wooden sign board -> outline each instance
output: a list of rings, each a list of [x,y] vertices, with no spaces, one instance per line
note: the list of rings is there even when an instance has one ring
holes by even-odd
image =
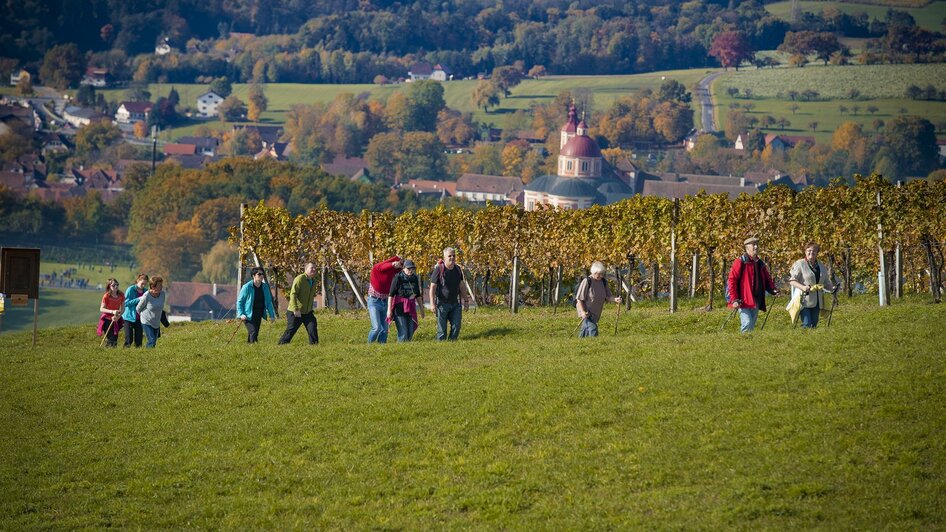
[[[10,306],[27,306],[29,298],[27,294],[12,294],[10,297]]]
[[[0,253],[0,293],[9,294],[14,298],[22,294],[31,299],[38,299],[39,291],[40,250],[35,248],[1,248]],[[14,300],[13,305],[18,305]]]

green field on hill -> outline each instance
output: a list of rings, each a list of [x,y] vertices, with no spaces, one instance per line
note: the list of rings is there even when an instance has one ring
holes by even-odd
[[[870,18],[884,21],[888,9],[891,8],[907,12],[914,18],[918,26],[930,31],[944,32],[943,22],[946,17],[946,1],[920,2],[907,1],[903,2],[877,2],[872,4],[848,2],[799,0],[795,2],[787,1],[766,4],[766,9],[774,15],[785,20],[791,20],[792,4],[797,4],[799,10],[805,12],[820,13],[827,9],[836,9],[847,14],[867,13]],[[923,7],[915,7],[919,4]]]
[[[319,315],[321,345],[274,346],[283,324],[264,325],[260,344],[248,347],[234,324],[186,323],[166,329],[155,350],[100,349],[91,326],[43,330],[35,349],[27,333],[0,336],[0,524],[9,529],[61,528],[398,529],[936,529],[946,520],[946,341],[943,336],[946,308],[915,297],[882,310],[871,295],[850,301],[843,297],[830,328],[792,330],[782,309],[775,312],[764,330],[749,336],[717,331],[727,312],[686,310],[669,316],[664,306],[638,305],[621,317],[619,336],[613,336],[614,307],[607,308],[601,339],[573,339],[575,313],[530,309],[515,317],[500,309],[465,313],[461,342],[435,344],[431,318],[422,321],[418,343],[364,345],[368,322],[363,314]]]
[[[451,108],[464,112],[472,112],[475,120],[505,128],[507,120],[517,110],[528,110],[533,103],[547,102],[563,91],[590,90],[594,96],[595,112],[604,112],[619,97],[647,88],[657,88],[667,79],[675,79],[690,87],[710,72],[704,69],[696,70],[669,71],[623,76],[554,76],[525,80],[511,91],[511,97],[502,99],[499,107],[491,108],[488,114],[472,106],[471,95],[477,82],[473,80],[458,80],[444,83],[446,104]],[[309,104],[319,102],[329,102],[339,94],[348,93],[357,95],[365,93],[376,99],[385,99],[397,91],[407,90],[408,84],[380,86],[368,84],[346,85],[310,84],[268,84],[265,91],[269,100],[268,110],[262,114],[262,124],[282,124],[285,120],[285,115],[293,104]],[[184,84],[153,84],[148,87],[154,100],[169,93],[172,86],[177,90],[184,104],[193,106],[198,96],[208,90],[208,85]],[[216,120],[211,120],[173,129],[168,135],[171,140],[191,134],[200,123],[216,129],[230,128]],[[245,101],[250,87],[245,84],[233,84],[234,94]],[[125,91],[121,90],[102,91],[108,100],[123,100]],[[699,104],[694,102],[696,120],[699,116]]]
[[[767,132],[815,136],[818,142],[827,142],[840,122],[851,121],[862,123],[867,131],[873,131],[873,121],[877,119],[888,121],[903,113],[925,117],[935,125],[946,123],[946,102],[911,100],[903,96],[908,86],[915,85],[922,87],[931,84],[941,90],[946,90],[946,64],[916,65],[874,65],[824,66],[811,64],[802,68],[754,69],[729,72],[714,81],[713,90],[719,128],[724,129],[731,103],[752,105],[751,116],[771,115],[777,119],[784,117],[792,123],[785,131],[777,128],[766,129]],[[818,91],[821,99],[813,101],[791,100],[787,91],[801,92],[809,89]],[[726,91],[727,87],[739,88],[741,95],[746,88],[752,89],[752,98],[730,97]],[[857,100],[851,100],[847,94],[854,87],[862,93]],[[814,132],[807,126],[812,122],[818,122],[818,127]],[[793,113],[789,107],[796,102],[800,108]],[[851,108],[855,105],[861,107],[856,116]],[[878,108],[873,114],[866,109],[873,106]],[[841,113],[840,106],[848,107],[847,113]]]

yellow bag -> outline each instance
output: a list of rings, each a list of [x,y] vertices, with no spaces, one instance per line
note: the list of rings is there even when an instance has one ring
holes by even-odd
[[[792,286],[792,296],[786,308],[790,315],[791,321],[793,324],[796,322],[802,308],[802,303],[803,291]],[[822,284],[817,284],[810,287],[811,291],[823,290],[824,288]]]

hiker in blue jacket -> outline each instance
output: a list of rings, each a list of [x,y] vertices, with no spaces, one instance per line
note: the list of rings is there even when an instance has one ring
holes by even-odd
[[[275,321],[275,314],[270,287],[264,280],[264,273],[262,268],[257,267],[251,270],[251,280],[241,287],[237,302],[237,311],[239,318],[244,324],[248,333],[247,343],[257,343],[261,322],[268,313],[270,321]]]

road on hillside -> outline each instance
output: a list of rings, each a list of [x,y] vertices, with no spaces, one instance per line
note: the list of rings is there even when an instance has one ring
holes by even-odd
[[[701,104],[702,112],[702,129],[707,132],[717,132],[717,127],[715,121],[714,107],[710,90],[711,83],[721,75],[725,73],[725,71],[713,73],[700,80],[696,92]]]

